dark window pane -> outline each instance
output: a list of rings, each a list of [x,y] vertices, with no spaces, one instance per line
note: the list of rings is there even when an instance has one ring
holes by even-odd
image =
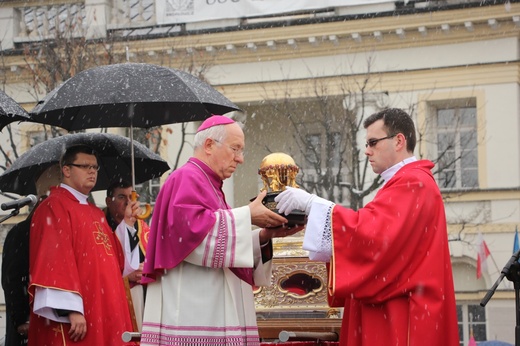
[[[486,333],[486,325],[484,324],[474,324],[473,327],[473,334],[476,341],[483,341],[487,340]]]
[[[468,305],[468,314],[472,317],[469,322],[484,322],[486,321],[485,308],[479,305]]]

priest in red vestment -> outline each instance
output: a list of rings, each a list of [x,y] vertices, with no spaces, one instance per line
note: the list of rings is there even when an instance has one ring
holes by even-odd
[[[97,159],[92,149],[84,146],[77,146],[67,149],[60,163],[62,175],[62,182],[60,186],[51,188],[50,196],[41,203],[34,213],[30,233],[30,279],[29,292],[31,296],[31,310],[29,336],[29,345],[47,346],[66,345],[128,345],[121,338],[123,332],[133,330],[123,284],[122,275],[138,268],[139,264],[138,251],[129,251],[129,242],[127,236],[127,229],[132,229],[135,221],[134,215],[138,212],[138,202],[134,202],[128,207],[125,221],[121,223],[119,232],[113,233],[102,211],[87,201],[88,195],[96,183],[98,166]]]
[[[329,262],[329,303],[333,306],[344,306],[344,312],[339,344],[351,346],[393,345],[450,346],[459,345],[458,326],[451,264],[447,236],[447,228],[442,197],[432,174],[433,163],[427,160],[416,160],[413,153],[416,142],[415,126],[409,115],[400,109],[386,109],[367,118],[364,123],[367,133],[366,154],[374,172],[382,176],[384,184],[370,203],[357,211],[343,207],[299,189],[289,188],[275,198],[280,212],[287,213],[294,209],[304,210],[309,215],[303,247],[308,250],[311,259]]]

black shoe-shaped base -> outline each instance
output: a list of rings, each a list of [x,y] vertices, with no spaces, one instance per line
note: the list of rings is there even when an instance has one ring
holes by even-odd
[[[283,214],[279,213],[276,208],[277,202],[274,201],[275,197],[281,192],[270,192],[272,193],[267,193],[266,197],[263,199],[262,203],[269,209],[275,212],[284,217],[288,220],[287,227],[293,227],[297,225],[303,225],[307,223],[307,216],[304,211],[300,210],[294,210],[288,215]]]

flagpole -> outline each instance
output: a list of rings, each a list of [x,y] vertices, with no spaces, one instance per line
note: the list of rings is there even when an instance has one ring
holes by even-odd
[[[491,252],[490,251],[490,255],[489,256],[491,257],[493,264],[494,264],[498,274],[499,272],[500,274],[500,270]]]
[[[489,257],[491,257],[493,263],[496,269],[496,272],[498,273],[502,272],[501,271],[498,266],[495,260],[493,255],[492,254],[490,250]],[[507,289],[509,289],[511,288],[509,282],[506,282],[505,285]],[[519,250],[517,249],[513,249],[513,254]],[[517,232],[517,228],[516,227],[515,232]]]

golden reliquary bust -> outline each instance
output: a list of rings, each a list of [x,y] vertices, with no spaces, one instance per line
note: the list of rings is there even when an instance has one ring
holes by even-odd
[[[276,196],[284,190],[287,186],[296,188],[300,187],[296,183],[296,176],[299,172],[299,168],[295,163],[292,157],[284,153],[277,152],[267,155],[262,161],[258,173],[260,175],[263,182],[263,187],[261,191],[267,190],[267,194],[262,203],[268,208],[276,212],[278,212],[276,208],[277,203],[274,200]],[[283,216],[287,218],[289,226],[297,224],[306,224],[306,217],[304,212],[299,210],[294,210],[288,215]]]
[[[261,191],[267,190],[267,192],[280,192],[284,190],[286,186],[295,187],[299,187],[296,183],[296,176],[299,171],[299,167],[295,163],[292,157],[284,153],[277,152],[265,156],[260,165],[258,172],[263,182],[263,188]]]

